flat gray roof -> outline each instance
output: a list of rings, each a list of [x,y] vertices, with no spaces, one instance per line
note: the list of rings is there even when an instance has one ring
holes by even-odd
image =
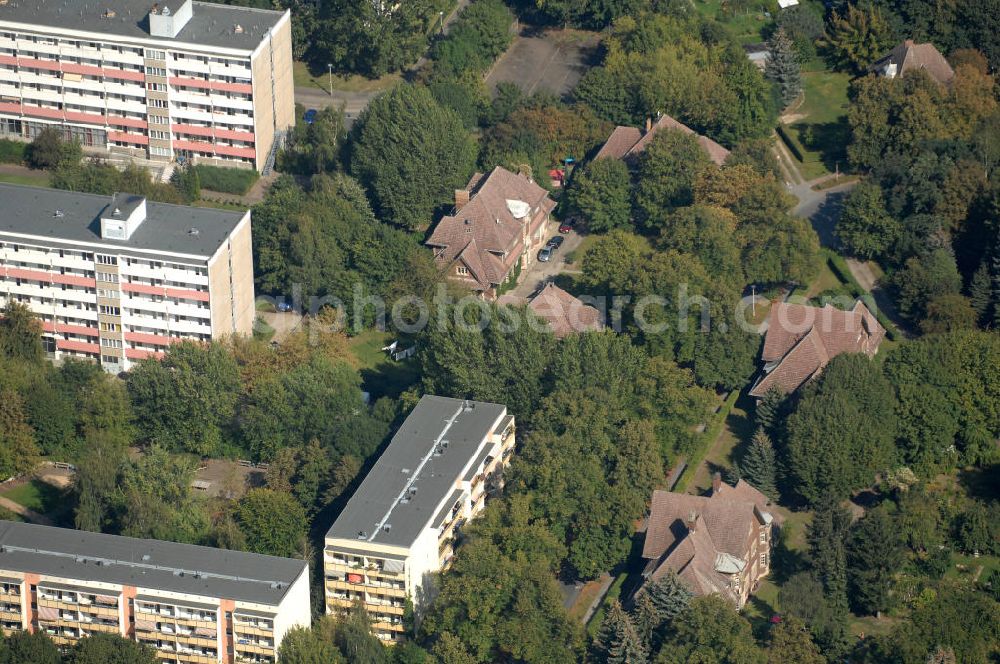
[[[166,37],[151,37],[149,30],[148,15],[156,0],[14,0],[0,7],[0,20],[28,24],[40,31],[46,27],[106,34],[111,37],[168,41],[186,44],[213,46],[253,51],[281,18],[284,12],[204,2],[193,2],[192,17],[173,39]],[[175,13],[181,2],[174,0],[167,2],[160,0],[158,4],[162,8],[169,5]],[[109,10],[114,12],[114,18],[105,18],[104,13]],[[243,28],[242,32],[234,31],[237,24]]]
[[[327,533],[327,537],[356,540],[361,548],[367,542],[406,547],[411,545],[419,534],[432,521],[440,504],[454,489],[467,465],[474,460],[484,439],[495,430],[506,409],[504,405],[425,395],[405,420],[385,451],[368,474]],[[440,441],[448,444],[442,454],[435,453]],[[379,525],[383,520],[391,527],[387,530]],[[398,500],[406,490],[406,502]]]
[[[211,257],[225,242],[246,213],[151,202],[146,203],[147,217],[127,241],[101,238],[100,215],[112,204],[112,197],[28,186],[0,184],[0,233],[15,233],[36,236],[53,242],[66,241],[94,243],[148,252],[181,254]],[[120,203],[127,195],[117,194]]]
[[[272,605],[278,605],[291,585],[308,566],[305,561],[177,543],[133,538],[14,522],[0,522],[0,568],[94,582],[102,582]]]

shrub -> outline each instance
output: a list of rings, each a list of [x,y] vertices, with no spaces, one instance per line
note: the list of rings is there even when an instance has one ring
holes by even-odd
[[[12,163],[19,164],[24,161],[26,144],[22,142],[6,139],[0,139],[0,163]]]
[[[485,72],[497,57],[505,51],[512,39],[510,28],[514,16],[501,0],[477,0],[464,9],[450,30],[447,36],[435,45],[431,54],[434,61],[434,73],[456,77],[467,71]]]
[[[201,188],[223,193],[242,195],[246,194],[259,177],[257,171],[250,169],[243,169],[229,168],[205,165],[199,165],[195,167]]]

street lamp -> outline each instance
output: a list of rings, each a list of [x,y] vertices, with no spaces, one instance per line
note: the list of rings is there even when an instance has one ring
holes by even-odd
[[[443,11],[439,11],[440,27],[440,32],[443,36],[444,32],[444,13]]]
[[[329,90],[331,98],[333,96],[332,73],[332,64],[328,63],[329,85]]]

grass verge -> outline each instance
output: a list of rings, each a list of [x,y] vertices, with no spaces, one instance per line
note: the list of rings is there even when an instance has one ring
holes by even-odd
[[[596,637],[604,618],[606,610],[610,603],[619,599],[621,595],[622,587],[628,575],[628,571],[622,571],[615,579],[601,603],[601,604],[591,617],[586,626],[586,631],[589,637],[593,638]]]
[[[64,491],[39,479],[33,479],[0,495],[33,511],[47,516],[57,523],[66,523],[71,517],[71,505],[66,499]]]
[[[726,424],[726,420],[740,395],[740,390],[732,390],[718,411],[713,416],[712,420],[704,433],[697,449],[692,452],[687,465],[673,491],[680,492],[685,491],[697,472],[709,449],[722,433]]]

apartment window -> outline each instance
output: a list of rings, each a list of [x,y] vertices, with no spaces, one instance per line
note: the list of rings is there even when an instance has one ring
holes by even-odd
[[[103,363],[115,364],[119,363],[119,358],[109,355],[102,355],[101,358]]]
[[[456,268],[457,274],[462,275],[468,275],[469,271],[467,267],[461,266],[460,266]]]
[[[169,148],[162,147],[156,146],[152,146],[150,149],[150,153],[157,156],[169,156],[170,152]]]
[[[150,115],[148,118],[149,124],[160,124],[164,125],[169,124],[169,118],[165,116]]]
[[[159,67],[146,67],[145,69],[146,73],[150,75],[159,76],[163,77],[166,76],[166,69]]]
[[[119,307],[104,305],[99,305],[99,313],[107,315],[117,316],[121,316],[121,311]]]
[[[149,59],[162,60],[166,60],[166,55],[165,51],[161,50],[155,50],[147,49],[145,52],[145,57]]]
[[[152,91],[165,92],[167,89],[166,84],[160,83],[146,82],[146,90]]]
[[[767,554],[765,553],[761,553],[760,556],[760,564],[763,568],[767,566]]]
[[[117,339],[101,338],[101,345],[105,347],[116,348],[122,348],[122,341]]]
[[[111,256],[107,255],[97,254],[96,257],[96,263],[104,265],[118,265],[118,260],[116,256]]]
[[[97,292],[98,297],[113,299],[119,299],[119,293],[118,291],[103,289],[98,289]]]
[[[149,134],[151,138],[164,140],[169,139],[170,134],[168,132],[156,130],[150,130]]]
[[[155,108],[167,108],[168,103],[167,100],[157,99],[149,100],[148,105]]]
[[[117,283],[119,282],[119,277],[117,274],[102,272],[96,272],[97,280],[102,282]]]
[[[107,331],[116,332],[120,329],[118,324],[112,323],[100,322],[100,329],[103,331]]]

